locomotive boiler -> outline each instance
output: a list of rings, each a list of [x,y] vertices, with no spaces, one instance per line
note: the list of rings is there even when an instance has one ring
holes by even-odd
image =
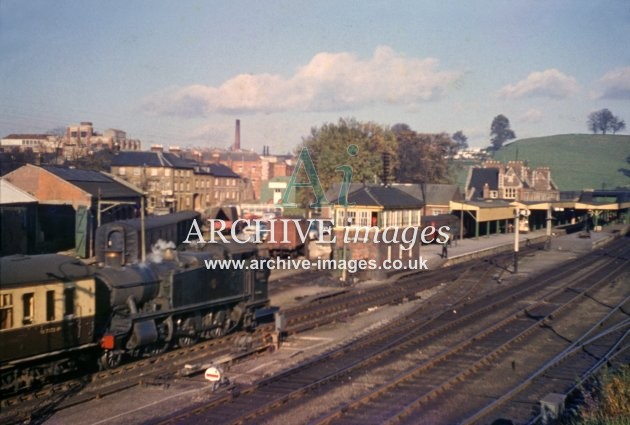
[[[56,254],[2,257],[0,263],[0,390],[3,394],[30,387],[34,384],[76,369],[80,363],[98,357],[100,366],[108,368],[117,366],[124,357],[139,357],[153,355],[174,346],[187,346],[202,338],[220,337],[238,327],[253,327],[258,309],[268,306],[267,288],[268,271],[248,266],[261,257],[255,244],[209,244],[192,251],[176,251],[172,243],[158,242],[144,263],[124,250],[125,246],[138,248],[140,233],[123,222],[115,222],[99,227],[95,241],[97,263],[89,266],[72,257]],[[211,267],[213,260],[233,260],[234,267]],[[160,233],[164,234],[164,219],[160,219]]]
[[[220,337],[239,326],[250,327],[254,324],[255,311],[268,305],[267,290],[268,271],[247,267],[253,261],[258,261],[258,248],[252,244],[212,244],[196,252],[179,252],[171,248],[165,248],[154,253],[159,259],[129,266],[119,266],[119,259],[110,253],[107,264],[96,270],[94,274],[96,292],[95,326],[101,330],[99,342],[102,349],[101,363],[107,367],[116,367],[123,355],[140,356],[159,353],[171,345],[186,346],[193,344],[200,338]],[[206,267],[213,260],[229,260],[244,266],[223,269]]]

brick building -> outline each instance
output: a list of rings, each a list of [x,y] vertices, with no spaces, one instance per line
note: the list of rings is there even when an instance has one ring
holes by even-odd
[[[119,152],[112,161],[111,168],[112,174],[124,179],[143,190],[147,193],[147,211],[151,214],[160,214],[194,209],[201,212],[218,205],[238,203],[250,196],[252,191],[247,182],[229,168],[221,164],[202,164],[169,152],[162,152],[161,147],[154,147],[151,152]]]
[[[33,254],[37,253],[39,239],[38,234],[39,232],[37,220],[37,199],[31,195],[2,178],[0,178],[0,256],[16,254]]]
[[[38,166],[27,164],[3,176],[7,181],[34,197],[38,203],[38,224],[47,252],[76,248],[79,255],[89,257],[94,229],[100,216],[101,223],[136,217],[139,213],[142,195],[140,191],[128,184],[102,172],[55,166]]]
[[[167,213],[193,209],[194,166],[188,162],[173,154],[160,152],[119,152],[113,158],[111,164],[111,173],[139,188],[147,195],[147,210],[148,214],[159,213]]]

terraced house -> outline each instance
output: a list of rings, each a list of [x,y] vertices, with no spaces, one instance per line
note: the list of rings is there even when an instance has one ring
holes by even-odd
[[[171,153],[156,150],[149,152],[120,152],[113,158],[111,166],[111,173],[127,181],[143,190],[147,197],[147,213],[152,214],[162,214],[187,210],[196,210],[202,212],[211,207],[226,204],[231,204],[239,202],[247,196],[248,187],[240,176],[224,165],[218,164],[200,164]]]

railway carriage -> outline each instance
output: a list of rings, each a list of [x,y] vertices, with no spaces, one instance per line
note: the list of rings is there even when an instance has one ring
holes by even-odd
[[[269,272],[248,266],[261,258],[256,244],[208,244],[193,251],[176,251],[171,244],[159,243],[145,263],[138,262],[138,231],[133,225],[110,223],[97,231],[96,246],[97,265],[89,266],[71,257],[54,254],[31,256],[15,256],[0,258],[0,373],[2,393],[13,392],[75,369],[82,360],[93,361],[98,355],[101,367],[115,367],[126,357],[152,356],[171,346],[187,346],[202,338],[219,337],[240,326],[254,327],[257,312],[269,304],[267,289]],[[233,261],[228,268],[212,267],[212,260]],[[182,226],[172,222],[172,230]],[[189,216],[179,218],[190,220]]]
[[[53,254],[28,257],[19,255],[0,258],[0,368],[2,391],[17,386],[27,386],[43,377],[62,374],[76,367],[78,355],[86,349],[97,345],[94,340],[95,296],[95,284],[90,268],[71,257]]]

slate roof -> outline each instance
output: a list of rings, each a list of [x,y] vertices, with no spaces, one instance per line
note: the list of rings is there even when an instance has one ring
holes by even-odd
[[[331,202],[335,202],[338,198],[340,193],[341,183],[333,183],[330,189],[325,192],[326,199]],[[364,186],[363,183],[358,182],[354,183],[351,182],[348,189],[348,194],[360,189]]]
[[[387,209],[406,208],[421,208],[425,203],[412,196],[394,187],[388,186],[374,186],[364,186],[348,194],[348,203],[358,206],[379,206]],[[340,203],[339,199],[335,198],[334,203]]]
[[[424,184],[424,192],[422,186],[423,185],[419,184],[393,184],[392,186],[404,192],[429,205],[448,205],[451,200],[458,200],[462,198],[456,185],[444,184]]]
[[[117,153],[112,160],[111,165],[114,166],[139,166],[158,167],[183,168],[192,169],[195,165],[194,161],[187,160],[171,153],[134,151],[126,151]]]
[[[195,167],[195,173],[202,174],[207,174],[218,177],[235,178],[241,178],[241,176],[236,173],[230,168],[222,164],[203,164],[205,165]]]
[[[483,190],[485,183],[488,183],[490,190],[498,190],[498,186],[499,168],[473,168],[469,186],[467,189],[474,188],[475,190],[474,194],[474,198],[479,198],[483,197]]]
[[[108,199],[117,198],[137,198],[141,196],[141,192],[136,191],[127,185],[123,184],[104,174],[98,171],[45,165],[40,167],[90,194],[95,198],[99,197]]]
[[[15,139],[19,140],[24,139],[36,139],[47,140],[49,136],[45,134],[10,134],[6,136],[2,139]]]

